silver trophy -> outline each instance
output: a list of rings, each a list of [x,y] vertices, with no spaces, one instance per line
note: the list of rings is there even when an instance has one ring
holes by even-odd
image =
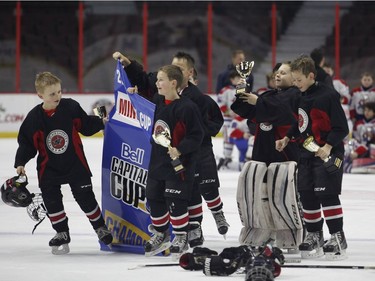
[[[155,132],[152,136],[155,142],[156,143],[162,146],[167,148],[171,148],[171,144],[170,146],[171,140],[170,133],[168,129],[166,127],[163,131],[159,132],[156,135]],[[171,163],[174,169],[176,174],[177,174],[182,172],[186,170],[178,157],[174,158],[173,157]]]
[[[244,61],[236,65],[236,70],[243,79],[245,79],[245,82],[241,83],[236,86],[236,95],[241,95],[245,93],[247,84],[246,85],[246,80],[250,75],[254,65],[254,61],[248,62],[250,61]]]
[[[106,108],[105,106],[98,106],[94,108],[93,107],[93,111],[95,115],[103,119],[103,118],[107,117],[107,113]]]
[[[324,159],[323,158],[325,169],[326,167],[327,172],[331,174],[339,170],[341,166],[343,161],[339,157],[332,155],[331,155]],[[304,141],[303,146],[308,151],[316,153],[320,147],[315,141],[313,136],[310,136]]]

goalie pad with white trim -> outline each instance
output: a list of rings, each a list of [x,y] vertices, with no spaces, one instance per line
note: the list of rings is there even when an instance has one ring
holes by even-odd
[[[237,204],[240,217],[243,226],[239,238],[239,243],[254,246],[261,246],[272,237],[274,238],[274,226],[268,197],[266,180],[267,168],[266,163],[255,161],[246,162],[239,176],[237,192]]]
[[[287,161],[289,162],[272,163],[268,166],[267,175],[267,186],[269,198],[270,208],[276,232],[276,245],[280,248],[289,248],[296,249],[301,242],[302,244],[303,232],[303,227],[296,188],[297,176],[297,164],[293,161]]]
[[[267,169],[266,163],[254,161],[249,161],[245,165],[241,172],[238,183],[237,194],[237,201],[238,209],[243,227],[240,234],[239,243],[255,246],[261,246],[270,239],[276,240],[277,246],[281,248],[297,248],[302,241],[302,222],[300,214],[295,185],[296,179],[296,162],[271,163]]]

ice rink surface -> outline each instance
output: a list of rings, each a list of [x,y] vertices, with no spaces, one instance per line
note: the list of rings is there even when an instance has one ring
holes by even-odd
[[[207,277],[200,271],[186,271],[178,266],[129,269],[139,265],[158,263],[171,263],[171,257],[157,257],[147,258],[138,254],[105,252],[100,250],[96,235],[84,214],[73,199],[68,186],[63,186],[65,210],[68,216],[71,236],[70,254],[61,256],[52,255],[47,242],[56,234],[46,219],[31,235],[35,222],[29,218],[24,208],[12,208],[0,201],[0,281],[87,281],[120,280],[132,281],[141,280],[171,281],[212,280],[245,280],[245,274],[236,274],[226,277]],[[341,198],[344,214],[344,229],[348,243],[348,259],[341,261],[327,261],[323,258],[312,260],[303,260],[301,265],[350,265],[375,266],[375,175],[358,175],[344,174],[343,191]],[[204,246],[220,252],[226,247],[238,246],[238,236],[242,227],[237,210],[236,201],[236,189],[239,172],[234,170],[224,170],[219,173],[221,184],[221,193],[226,217],[230,225],[226,241],[218,233],[212,216],[204,204],[203,232],[206,240]],[[283,268],[280,276],[274,280],[310,281],[341,280],[339,281],[375,280],[375,270],[303,268]],[[84,147],[93,175],[93,184],[98,201],[101,202],[101,172],[102,138],[83,138]],[[16,139],[0,139],[0,183],[15,175],[14,157],[17,146]],[[29,178],[28,188],[32,192],[38,192],[35,165],[35,158],[25,167]],[[222,155],[222,139],[218,138],[213,140],[216,156]],[[330,237],[325,227],[325,240]]]

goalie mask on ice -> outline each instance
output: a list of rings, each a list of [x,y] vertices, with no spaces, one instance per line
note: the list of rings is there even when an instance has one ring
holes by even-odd
[[[239,236],[240,243],[253,246],[261,246],[270,239],[275,240],[277,247],[287,249],[294,252],[302,241],[302,223],[295,184],[296,182],[296,163],[292,161],[288,162],[272,163],[268,166],[263,162],[249,161],[245,165],[241,172],[238,183],[237,196],[237,201],[238,209],[243,227]]]
[[[16,176],[9,179],[5,181],[5,182],[1,187],[1,195],[3,202],[13,207],[25,207],[29,206],[32,202],[32,198],[34,197],[34,194],[31,194],[26,187],[28,183],[26,175],[19,175],[21,176]]]

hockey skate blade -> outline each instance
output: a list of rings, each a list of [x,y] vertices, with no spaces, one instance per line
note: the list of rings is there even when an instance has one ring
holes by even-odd
[[[68,254],[70,251],[69,245],[67,244],[63,244],[60,246],[51,246],[52,249],[51,250],[52,254],[57,255],[61,255]]]
[[[145,256],[147,257],[151,257],[156,255],[170,248],[171,244],[171,242],[170,242],[163,244],[161,247],[153,251],[147,252],[145,252]]]
[[[347,258],[346,250],[341,250],[341,252],[333,253],[334,252],[330,253],[325,252],[325,256],[326,260],[332,261],[343,260]]]
[[[311,251],[300,251],[302,259],[312,259],[319,258],[325,255],[322,248],[318,248]]]
[[[301,251],[297,248],[287,248],[286,250],[286,254],[295,255],[295,254],[299,254],[300,252]]]

